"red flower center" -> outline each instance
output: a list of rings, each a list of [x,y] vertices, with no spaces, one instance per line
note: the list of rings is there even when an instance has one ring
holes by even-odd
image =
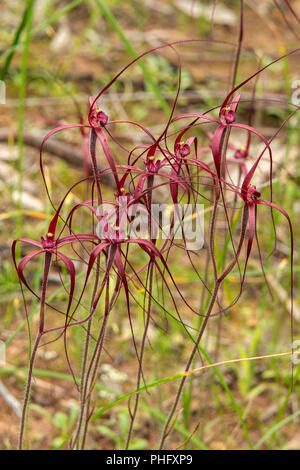
[[[53,233],[49,232],[48,232],[45,239],[42,237],[41,236],[42,245],[44,249],[52,249],[55,247],[56,243],[56,241]]]
[[[250,184],[247,189],[246,199],[249,203],[250,202],[254,200],[258,200],[256,199],[260,198],[261,194],[256,188],[256,187]]]

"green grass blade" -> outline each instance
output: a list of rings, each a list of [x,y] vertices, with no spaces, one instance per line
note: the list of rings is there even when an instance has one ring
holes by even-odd
[[[21,81],[19,97],[18,129],[18,203],[18,209],[20,213],[17,219],[17,227],[16,234],[18,239],[21,235],[22,231],[22,223],[23,219],[22,210],[22,197],[23,175],[24,146],[24,141],[23,137],[24,131],[24,121],[25,103],[27,80],[27,69],[29,49],[31,29],[33,15],[33,11],[35,0],[30,0],[26,17],[25,39],[21,67]]]
[[[170,382],[174,380],[182,378],[186,373],[178,373],[171,376],[160,379],[147,385],[128,393],[123,395],[109,404],[103,407],[99,410],[93,414],[91,419],[93,420],[99,417],[106,411],[112,408],[125,400],[129,399],[133,395],[150,389],[162,384]],[[234,398],[222,375],[216,367],[212,365],[212,367],[222,386],[226,392],[230,399],[234,409],[239,419],[250,448],[253,449],[253,444],[250,438],[249,433],[241,412],[240,408]],[[210,364],[214,364],[211,359],[203,348],[199,347],[201,352]]]
[[[115,17],[104,2],[101,0],[95,0],[98,6],[101,10],[103,14],[108,20],[120,37],[128,51],[134,58],[138,57],[138,54],[126,36],[118,22]],[[145,79],[149,86],[155,94],[162,108],[168,117],[170,113],[170,109],[168,104],[162,95],[158,87],[153,80],[150,74],[144,64],[140,61],[136,62],[144,74]]]
[[[238,404],[234,398],[232,393],[225,381],[221,373],[216,366],[212,366],[212,368],[215,374],[218,378],[223,388],[227,394],[238,417],[246,438],[250,448],[252,450],[254,449],[252,441],[249,435],[249,433],[245,422],[242,415],[242,412]],[[213,364],[212,360],[204,349],[199,345],[199,349],[205,358],[209,363],[209,364]]]
[[[110,409],[122,402],[128,399],[135,394],[148,390],[162,384],[170,382],[177,379],[181,378],[186,374],[182,373],[178,373],[171,376],[163,378],[141,387],[131,392],[124,394],[112,402],[102,408],[93,414],[91,419],[93,420],[99,417],[105,412]]]
[[[18,334],[18,333],[24,329],[27,325],[28,323],[26,318],[14,331],[5,342],[5,347],[7,347],[14,339]],[[70,286],[70,282],[66,280],[65,285],[65,287],[61,287],[54,292],[48,297],[47,302],[49,303],[53,300],[59,295],[65,293],[65,288],[67,288]],[[38,305],[28,316],[28,321],[31,321],[32,318],[39,313],[40,309]],[[79,279],[83,278],[84,274],[85,273],[79,273],[77,277],[77,279]]]
[[[296,417],[300,415],[300,410],[298,410],[298,411],[280,421],[270,428],[263,436],[258,442],[253,449],[257,450],[275,433],[282,427],[286,424],[293,420]]]
[[[225,241],[224,246],[218,258],[218,270],[222,268],[223,267],[225,258],[227,254],[229,243],[231,242],[231,238],[230,233],[228,233]],[[235,216],[233,220],[232,226],[230,228],[232,236],[234,232],[241,213],[241,209],[239,209]]]
[[[39,369],[34,369],[34,375],[39,377],[52,378],[62,380],[73,381],[73,377],[71,375],[55,371]],[[194,436],[191,436],[189,432],[183,427],[176,423],[174,427],[177,431],[181,433],[186,439],[188,439],[199,448],[203,450],[210,450],[204,443]],[[20,372],[24,373],[26,375],[28,369],[21,367],[0,367],[0,374],[12,374]],[[164,414],[154,409],[145,403],[141,403],[141,407],[160,420],[164,422],[166,418]],[[108,388],[96,382],[95,388],[98,390],[105,391],[109,393],[115,395],[119,395],[116,391]],[[26,380],[24,375],[24,381]],[[79,378],[76,379],[79,380]]]
[[[218,378],[223,388],[227,394],[238,417],[246,438],[249,445],[250,449],[253,449],[253,444],[251,439],[245,422],[242,416],[241,410],[238,404],[234,398],[232,393],[226,383],[221,373],[217,367],[213,366],[212,368],[215,374]],[[179,326],[186,335],[188,334],[184,326],[180,324],[176,318],[167,311],[167,309],[163,308],[163,312],[168,314],[169,318],[173,321],[175,321],[177,326]],[[206,351],[199,344],[199,350],[210,364],[213,364],[213,362]],[[177,376],[173,376],[172,380],[179,378],[183,374],[177,374]],[[161,307],[159,303],[156,303],[158,307]],[[170,380],[165,380],[168,381]]]
[[[46,28],[50,25],[60,20],[60,18],[61,18],[72,10],[77,6],[83,2],[83,0],[74,0],[68,4],[60,9],[55,11],[50,17],[33,30],[32,34],[34,35],[40,32]]]
[[[77,6],[83,2],[83,0],[74,0],[67,5],[55,11],[48,19],[43,22],[38,26],[31,31],[31,37],[32,37],[44,30],[47,27],[58,21],[59,19],[72,10]],[[6,50],[0,56],[0,63],[6,60],[9,55],[17,50],[19,46],[24,45],[24,41],[19,41],[15,44],[13,44]]]
[[[185,439],[197,446],[198,449],[207,450],[209,450],[209,446],[208,448],[203,442],[193,435],[186,429],[184,427],[177,423],[175,423],[174,428],[175,429],[182,434]],[[141,407],[147,411],[153,416],[163,422],[165,422],[166,418],[166,416],[158,410],[157,410],[153,408],[147,404],[143,403],[141,403]]]
[[[32,2],[29,2],[26,7],[22,18],[18,28],[17,28],[12,44],[12,46],[10,47],[10,51],[6,57],[5,63],[3,67],[1,72],[0,77],[1,80],[5,80],[11,61],[14,55],[14,53],[18,44],[23,30],[27,23],[28,12],[30,11]]]

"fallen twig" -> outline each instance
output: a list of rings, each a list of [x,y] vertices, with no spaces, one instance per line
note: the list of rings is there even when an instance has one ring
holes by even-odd
[[[44,151],[49,153],[62,159],[74,167],[77,168],[83,169],[84,167],[82,152],[78,149],[71,145],[65,142],[53,139],[45,141],[44,147]],[[44,135],[39,135],[35,133],[28,132],[24,132],[24,144],[37,149],[41,149],[40,148]],[[8,129],[0,129],[0,142],[6,142],[9,140],[17,140],[17,131],[12,130]],[[102,181],[104,185],[110,186],[114,186],[113,181],[110,175],[102,175]],[[99,165],[99,171],[101,168]]]
[[[19,419],[21,416],[21,405],[18,400],[14,397],[4,385],[0,380],[0,394],[4,400],[6,402],[16,415]]]

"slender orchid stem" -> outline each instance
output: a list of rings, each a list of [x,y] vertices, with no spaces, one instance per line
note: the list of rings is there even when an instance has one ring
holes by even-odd
[[[76,446],[77,448],[81,448],[79,442],[82,431],[82,425],[84,418],[88,397],[89,377],[91,373],[92,366],[97,356],[98,350],[99,348],[101,351],[101,347],[103,344],[103,340],[107,324],[107,319],[108,315],[105,313],[95,347],[88,368],[87,368],[87,362],[85,365],[86,372],[83,381],[81,385],[81,406],[80,413],[77,426],[77,430],[73,442],[73,447]],[[97,294],[98,299],[94,300],[92,307],[92,312],[93,314],[100,298],[100,292],[102,293],[104,287],[103,283]],[[93,317],[91,315],[90,321]]]
[[[193,361],[194,357],[198,350],[199,346],[201,340],[205,330],[217,297],[218,292],[220,284],[216,283],[207,309],[205,318],[203,322],[199,333],[190,356],[188,360],[185,369],[185,373],[189,370]],[[181,397],[181,395],[187,376],[184,376],[181,381],[179,387],[177,391],[175,400],[173,404],[163,429],[162,437],[160,442],[159,449],[163,449],[166,440],[172,429],[172,420],[177,408],[178,403]]]
[[[102,194],[98,172],[97,162],[96,157],[96,151],[97,135],[94,129],[92,128],[90,132],[90,152],[92,163],[93,174],[97,190],[98,204],[99,206],[102,202]]]
[[[78,422],[77,429],[81,429],[82,422],[84,415],[85,409],[84,387],[86,372],[87,362],[89,353],[90,345],[90,338],[93,319],[95,317],[91,316],[88,321],[86,332],[82,364],[81,376],[80,385],[80,410]],[[95,278],[91,302],[91,310],[94,303],[98,287],[100,274],[100,263],[97,259]],[[78,433],[73,441],[73,446],[77,443]]]
[[[51,262],[52,255],[49,251],[45,253],[43,279],[40,306],[39,329],[31,354],[24,398],[22,409],[22,413],[21,420],[18,447],[21,451],[23,447],[24,434],[26,424],[27,412],[30,399],[32,382],[33,374],[34,363],[36,358],[36,354],[42,337],[44,332],[45,316],[45,306],[47,286],[49,273]]]
[[[109,283],[109,275],[106,282],[105,305],[105,310],[101,328],[100,332],[95,348],[86,376],[85,383],[84,394],[83,398],[87,404],[87,412],[85,416],[85,423],[82,432],[80,448],[82,450],[84,449],[88,427],[89,419],[90,417],[88,412],[89,408],[90,399],[94,386],[95,386],[97,374],[102,353],[105,336],[107,327],[110,310]]]
[[[149,279],[148,298],[148,302],[146,318],[140,351],[140,358],[137,378],[136,389],[140,388],[141,381],[143,376],[142,371],[142,365],[144,356],[145,346],[147,338],[150,321],[151,315],[152,298],[153,278],[153,264],[151,263],[149,267]],[[137,413],[140,396],[138,392],[135,396],[135,401],[133,411],[130,415],[131,415],[131,419],[128,433],[125,448],[125,450],[128,450],[132,434],[133,428]]]
[[[248,216],[248,212],[246,208],[243,215],[242,227],[242,231],[239,246],[235,257],[218,277],[217,268],[215,257],[214,240],[215,230],[215,226],[217,218],[217,208],[221,192],[219,188],[216,188],[216,194],[213,212],[211,216],[210,235],[210,253],[214,268],[214,286],[204,319],[199,332],[192,351],[185,368],[186,373],[190,368],[194,358],[198,350],[200,342],[206,329],[210,317],[214,306],[217,300],[219,289],[224,279],[230,272],[238,262],[238,258],[244,239],[245,233],[244,232],[245,221]],[[166,422],[164,426],[159,448],[162,449],[166,440],[172,429],[172,421],[178,405],[187,376],[184,376],[181,381],[177,391],[175,399]]]
[[[211,216],[210,233],[209,239],[210,241],[210,253],[214,268],[214,286],[204,319],[199,332],[192,351],[185,367],[185,371],[189,370],[195,356],[198,351],[199,345],[207,325],[214,306],[216,301],[220,283],[218,280],[217,269],[214,251],[214,238],[216,218],[218,203],[220,196],[220,191],[217,187],[213,211]],[[159,449],[163,449],[166,440],[171,431],[172,427],[170,426],[177,408],[187,376],[184,375],[177,390],[176,396],[166,422],[164,426],[160,443]]]
[[[20,429],[18,447],[19,451],[23,449],[23,444],[25,428],[28,408],[31,392],[32,381],[34,364],[38,347],[41,339],[43,335],[39,332],[36,337],[34,345],[31,354],[28,373],[27,379],[24,399],[22,408],[22,412]]]

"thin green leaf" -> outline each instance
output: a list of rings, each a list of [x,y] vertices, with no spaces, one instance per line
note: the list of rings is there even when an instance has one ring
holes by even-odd
[[[108,20],[112,26],[119,35],[125,46],[130,54],[135,58],[139,55],[135,50],[128,38],[126,36],[118,22],[113,14],[109,9],[107,5],[101,0],[95,0],[98,6],[104,15]],[[162,108],[168,117],[170,112],[169,105],[163,97],[158,87],[153,80],[151,75],[148,71],[144,64],[140,61],[136,62],[142,71],[146,81],[151,89],[155,94]]]

